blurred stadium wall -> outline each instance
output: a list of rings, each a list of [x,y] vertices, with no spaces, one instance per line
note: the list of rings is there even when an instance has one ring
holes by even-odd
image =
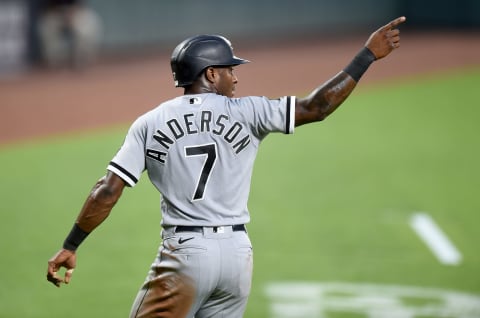
[[[337,1],[325,0],[252,0],[232,1],[210,0],[177,0],[173,1],[149,0],[132,1],[128,0],[86,0],[85,3],[95,10],[101,18],[103,26],[103,34],[101,44],[101,52],[111,54],[122,54],[144,52],[155,49],[169,49],[181,39],[194,34],[205,33],[220,33],[240,41],[250,42],[280,39],[303,36],[332,36],[351,35],[356,32],[370,31],[390,19],[405,14],[408,18],[408,28],[451,28],[460,29],[480,28],[480,0],[341,0]],[[0,73],[22,68],[22,64],[35,64],[40,58],[37,24],[40,0],[0,0]]]

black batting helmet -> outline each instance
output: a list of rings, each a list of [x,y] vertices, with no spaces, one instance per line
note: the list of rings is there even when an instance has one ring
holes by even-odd
[[[191,85],[201,73],[205,69],[210,66],[231,66],[248,63],[250,61],[234,56],[230,41],[223,36],[215,35],[198,35],[187,39],[181,42],[174,50],[171,57],[171,67],[176,87],[183,87]]]

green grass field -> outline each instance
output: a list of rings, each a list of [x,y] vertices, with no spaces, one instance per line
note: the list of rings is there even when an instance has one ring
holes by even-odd
[[[479,104],[480,70],[448,73],[372,86],[361,86],[339,110],[324,122],[298,128],[293,136],[271,135],[263,143],[256,162],[249,206],[253,220],[248,228],[254,245],[255,261],[253,286],[246,317],[270,317],[270,300],[265,293],[266,285],[276,282],[333,282],[412,286],[452,290],[480,296],[479,212],[480,168],[480,111]],[[47,260],[60,246],[91,187],[104,173],[106,165],[122,143],[127,126],[107,130],[66,136],[0,148],[2,220],[1,224],[0,317],[126,317],[133,299],[155,255],[159,242],[159,198],[145,174],[135,189],[127,189],[109,219],[80,247],[77,267],[71,284],[58,289],[45,280]],[[456,266],[442,265],[409,226],[409,218],[415,211],[424,211],[431,215],[463,255],[462,263]],[[331,313],[328,317],[369,317],[353,313]],[[480,317],[479,311],[472,311],[468,317]]]

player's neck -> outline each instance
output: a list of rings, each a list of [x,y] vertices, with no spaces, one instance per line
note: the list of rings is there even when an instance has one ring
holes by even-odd
[[[199,79],[198,79],[189,86],[185,87],[184,91],[184,95],[200,94],[207,93],[217,93],[217,91],[214,85],[200,77]]]

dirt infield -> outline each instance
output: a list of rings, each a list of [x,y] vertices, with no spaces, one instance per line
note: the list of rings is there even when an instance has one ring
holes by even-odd
[[[169,54],[154,57],[132,58],[114,61],[103,61],[83,72],[63,71],[32,71],[7,80],[0,80],[0,146],[28,139],[45,137],[64,132],[73,132],[121,123],[130,123],[140,114],[152,108],[164,100],[181,94],[182,90],[174,88],[169,66]],[[236,46],[236,54],[253,62],[235,69],[239,80],[236,96],[261,95],[272,97],[290,94],[306,93],[332,76],[344,67],[363,44],[366,38],[353,38],[340,40],[299,41],[260,47],[246,47]],[[466,67],[480,67],[480,33],[424,33],[402,32],[402,47],[389,57],[374,64],[361,81],[360,86],[386,79],[405,78],[419,74]]]

